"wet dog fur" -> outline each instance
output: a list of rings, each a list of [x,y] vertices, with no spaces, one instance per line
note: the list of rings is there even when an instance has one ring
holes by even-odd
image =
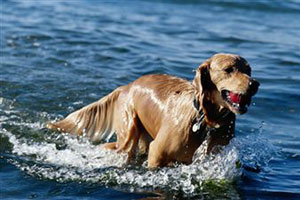
[[[99,141],[110,138],[115,133],[117,137],[117,141],[103,144],[102,147],[120,152],[128,152],[128,161],[133,160],[137,154],[148,154],[148,167],[153,168],[166,166],[174,162],[191,163],[194,153],[204,140],[208,140],[207,153],[211,152],[216,145],[227,145],[234,135],[235,119],[235,114],[244,114],[251,101],[251,97],[258,91],[259,83],[251,77],[251,69],[247,61],[239,55],[221,53],[213,56],[200,65],[192,82],[171,75],[146,75],[125,86],[121,86],[103,98],[72,113],[59,122],[47,124],[48,128],[79,135],[85,135],[93,141]],[[215,129],[214,134],[200,133],[194,133],[192,129],[201,109],[205,115],[203,123],[206,127]],[[199,104],[199,108],[195,107],[195,102]],[[226,116],[222,116],[225,110]]]

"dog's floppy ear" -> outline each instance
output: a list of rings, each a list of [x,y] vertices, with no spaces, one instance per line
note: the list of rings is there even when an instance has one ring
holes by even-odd
[[[198,77],[194,79],[194,85],[195,85],[198,92],[200,93],[204,93],[208,91],[209,90],[211,90],[212,84],[210,77],[209,70],[211,61],[209,60],[208,60],[201,64],[196,72],[196,77]]]
[[[215,108],[212,101],[211,102],[212,95],[211,93],[215,86],[214,85],[211,80],[209,69],[210,71],[210,66],[211,60],[208,60],[206,61],[200,65],[196,72],[195,78],[194,79],[193,84],[196,90],[196,95],[195,93],[196,98],[199,102],[202,109],[206,117],[206,120],[209,125],[214,126],[217,124],[213,121]]]

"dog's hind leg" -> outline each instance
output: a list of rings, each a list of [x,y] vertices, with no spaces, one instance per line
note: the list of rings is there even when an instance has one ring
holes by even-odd
[[[134,110],[128,109],[125,113],[126,119],[124,123],[123,121],[124,128],[123,126],[123,130],[120,130],[117,135],[118,135],[118,139],[117,143],[118,145],[117,152],[126,152],[128,155],[128,162],[132,161],[135,157],[135,155],[138,145],[139,140],[141,133],[141,125],[137,115]]]
[[[152,140],[153,140],[149,134],[144,128],[143,126],[140,132],[140,135],[138,143],[138,149],[139,149],[138,151],[139,155],[144,155],[148,154],[149,146]]]

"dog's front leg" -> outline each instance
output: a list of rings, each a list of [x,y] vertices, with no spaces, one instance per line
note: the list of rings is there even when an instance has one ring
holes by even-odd
[[[165,165],[164,154],[163,150],[160,148],[158,143],[155,140],[150,143],[148,157],[148,168],[151,169],[164,166]]]
[[[168,130],[168,127],[163,127],[158,133],[155,139],[150,143],[148,157],[148,168],[150,169],[167,166],[172,160],[172,154],[173,150],[172,145],[173,147],[172,142],[174,143],[174,138],[168,133],[171,133],[165,130]]]
[[[228,123],[223,125],[223,126],[211,134],[208,139],[207,154],[209,154],[215,152],[219,152],[220,150],[220,149],[218,150],[217,146],[225,146],[229,144],[231,139],[234,137],[235,121],[233,118],[232,120],[228,121]]]

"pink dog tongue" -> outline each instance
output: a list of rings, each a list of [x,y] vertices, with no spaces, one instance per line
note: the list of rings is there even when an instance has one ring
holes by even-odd
[[[229,95],[231,100],[233,103],[239,103],[240,102],[240,98],[239,94],[231,92],[230,93]]]

